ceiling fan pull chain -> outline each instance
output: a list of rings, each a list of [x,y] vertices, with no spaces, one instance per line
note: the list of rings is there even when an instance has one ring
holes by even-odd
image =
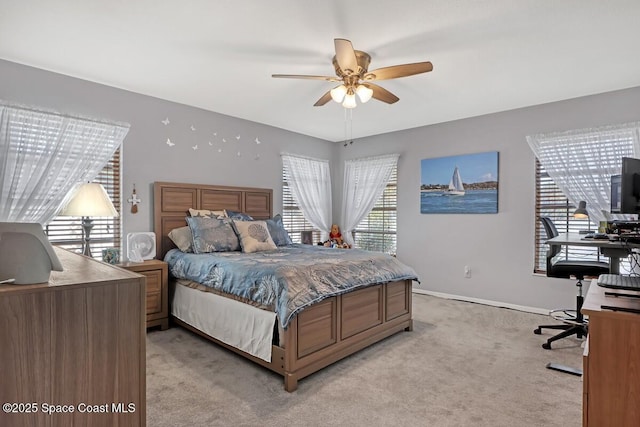
[[[353,109],[344,108],[344,133],[345,137],[343,146],[346,147],[351,144],[353,144],[353,138],[352,140],[353,130]]]

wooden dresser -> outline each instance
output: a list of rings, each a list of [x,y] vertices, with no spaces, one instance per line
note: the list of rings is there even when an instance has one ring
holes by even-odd
[[[3,406],[0,416],[0,426],[142,426],[146,425],[145,316],[145,284],[142,276],[57,248],[56,252],[64,268],[64,272],[52,272],[49,283],[30,285],[0,285],[0,402]]]
[[[589,315],[589,333],[583,360],[583,426],[599,427],[603,426],[634,427],[640,426],[640,314],[605,309],[601,306],[612,306],[624,309],[640,310],[640,298],[605,296],[605,292],[634,293],[627,291],[615,291],[598,286],[594,279],[591,284],[582,309],[583,314]]]
[[[168,266],[166,262],[159,260],[148,260],[143,262],[126,262],[117,265],[120,267],[146,276],[146,314],[147,328],[159,325],[162,331],[168,329]]]

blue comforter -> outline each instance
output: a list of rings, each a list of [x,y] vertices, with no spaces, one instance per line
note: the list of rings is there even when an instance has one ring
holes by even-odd
[[[168,252],[165,258],[174,277],[193,281],[220,291],[239,296],[273,309],[277,314],[282,326],[286,328],[293,316],[308,306],[329,297],[347,292],[356,288],[378,283],[383,283],[406,279],[417,280],[417,276],[413,269],[401,263],[397,259],[386,254],[355,249],[333,249],[320,246],[293,244],[273,250],[253,253],[231,252],[220,252],[204,254],[185,253],[175,249]]]

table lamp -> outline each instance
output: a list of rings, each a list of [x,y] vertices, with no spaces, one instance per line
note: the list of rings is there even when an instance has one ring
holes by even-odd
[[[83,255],[91,257],[90,242],[90,233],[94,225],[91,217],[118,217],[118,213],[112,203],[106,191],[102,185],[97,183],[86,183],[77,187],[69,202],[58,215],[63,216],[67,216],[82,217],[83,237]]]
[[[579,219],[588,219],[588,212],[586,208],[586,201],[580,201],[578,207],[574,212],[574,218]],[[578,232],[582,234],[586,234],[590,233],[590,221],[588,221],[588,230],[581,230]]]

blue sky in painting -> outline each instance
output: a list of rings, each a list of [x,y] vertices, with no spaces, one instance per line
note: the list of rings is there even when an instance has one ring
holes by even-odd
[[[473,154],[425,159],[421,160],[421,184],[448,184],[451,178],[455,166],[458,166],[463,183],[474,183],[498,180],[498,152],[486,152]]]

